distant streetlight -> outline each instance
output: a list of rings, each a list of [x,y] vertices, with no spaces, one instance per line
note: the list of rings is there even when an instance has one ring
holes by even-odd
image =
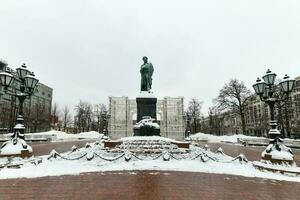
[[[19,110],[17,118],[15,127],[14,128],[14,132],[11,139],[3,144],[1,147],[0,155],[4,156],[7,155],[19,155],[23,156],[27,151],[27,156],[32,155],[32,148],[26,144],[25,139],[25,127],[23,123],[24,119],[23,118],[23,106],[24,102],[27,98],[32,96],[39,80],[35,78],[34,73],[28,70],[25,64],[16,69],[17,80],[16,80],[20,82],[19,88],[13,88],[16,90],[9,90],[13,83],[15,79],[11,72],[7,71],[0,73],[0,84],[4,89],[4,93],[18,98],[19,104]]]
[[[276,101],[277,102],[283,101],[289,98],[289,95],[292,91],[294,84],[295,80],[290,78],[288,75],[285,75],[282,81],[276,86],[275,83],[276,74],[268,70],[266,74],[262,78],[264,79],[257,78],[256,82],[253,86],[256,94],[260,96],[261,101],[267,103],[270,109],[270,125],[271,129],[269,130],[270,144],[267,148],[262,154],[262,158],[265,160],[268,160],[272,162],[277,162],[286,161],[293,162],[293,157],[292,152],[289,148],[285,146],[280,138],[280,132],[277,128],[277,120],[275,120],[275,114],[274,109]],[[275,90],[278,85],[283,92],[285,94],[281,97],[275,94]]]

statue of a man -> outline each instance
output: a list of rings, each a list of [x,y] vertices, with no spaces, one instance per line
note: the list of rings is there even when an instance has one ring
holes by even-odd
[[[152,77],[154,69],[152,64],[149,61],[148,63],[148,59],[145,55],[143,58],[144,63],[141,67],[140,71],[141,75],[141,91],[146,91],[150,92],[152,84]]]

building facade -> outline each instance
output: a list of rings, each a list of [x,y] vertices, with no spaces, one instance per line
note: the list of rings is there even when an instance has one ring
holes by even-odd
[[[109,113],[110,117],[108,121],[108,133],[111,138],[119,138],[133,135],[133,127],[136,122],[137,116],[137,108],[136,99],[130,99],[127,97],[109,97]],[[157,99],[157,120],[160,125],[161,136],[166,137],[177,139],[183,139],[184,137],[185,125],[183,116],[184,114],[184,101],[183,97],[165,97],[162,99]]]
[[[295,138],[296,137],[299,138],[300,136],[300,76],[299,76],[295,78],[295,86],[291,95],[292,101],[292,116],[290,122],[292,135],[293,133]]]
[[[27,128],[26,132],[39,132],[46,131],[50,130],[50,126],[49,119],[51,111],[53,92],[52,88],[42,83],[38,83],[34,93],[31,97],[26,99],[24,103],[23,113],[26,127]],[[13,130],[15,124],[16,116],[18,112],[18,99],[10,95],[5,94],[4,90],[0,87],[0,133],[5,133]],[[10,71],[13,75],[15,79],[12,85],[8,90],[12,92],[18,92],[18,90],[20,83],[15,71],[8,67],[0,69],[0,71]]]
[[[290,96],[289,102],[287,106],[279,104],[275,104],[275,115],[278,121],[278,128],[285,137],[289,137],[300,138],[300,76],[295,78],[295,85],[292,92]],[[249,100],[245,110],[246,130],[245,134],[253,136],[268,136],[269,126],[270,111],[268,105],[260,100],[260,97],[254,94]],[[203,120],[207,128],[208,129],[204,131],[208,131],[213,134],[242,134],[241,120],[239,115],[235,113],[231,113],[230,111],[225,113],[219,113],[208,117]],[[211,124],[216,121],[218,123]],[[280,109],[279,106],[283,106]]]
[[[269,109],[268,105],[260,100],[259,96],[255,95],[253,95],[249,100],[246,109],[245,119],[246,121],[246,133],[247,135],[258,136],[267,136],[267,135],[269,128]]]

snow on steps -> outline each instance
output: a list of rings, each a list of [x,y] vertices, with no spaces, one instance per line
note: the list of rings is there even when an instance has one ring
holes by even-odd
[[[134,136],[132,137],[126,137],[119,140],[109,141],[104,141],[104,147],[113,148],[114,151],[118,151],[120,149],[126,149],[133,152],[138,153],[160,153],[165,150],[170,151],[178,153],[187,153],[189,148],[189,142],[182,142],[167,138],[158,136]]]

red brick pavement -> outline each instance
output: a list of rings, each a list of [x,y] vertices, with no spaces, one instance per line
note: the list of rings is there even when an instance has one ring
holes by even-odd
[[[176,200],[203,199],[208,200],[212,199],[229,200],[247,200],[257,199],[264,200],[293,200],[300,199],[300,183],[278,181],[227,175],[197,173],[185,172],[149,172],[142,171],[133,173],[123,172],[91,173],[74,176],[46,177],[31,179],[13,179],[0,181],[0,200],[33,199],[43,200],[52,199],[74,200],[81,199],[87,200],[90,199],[104,199],[111,200],[115,199],[128,200],[140,199],[147,200],[156,200],[165,199]]]

